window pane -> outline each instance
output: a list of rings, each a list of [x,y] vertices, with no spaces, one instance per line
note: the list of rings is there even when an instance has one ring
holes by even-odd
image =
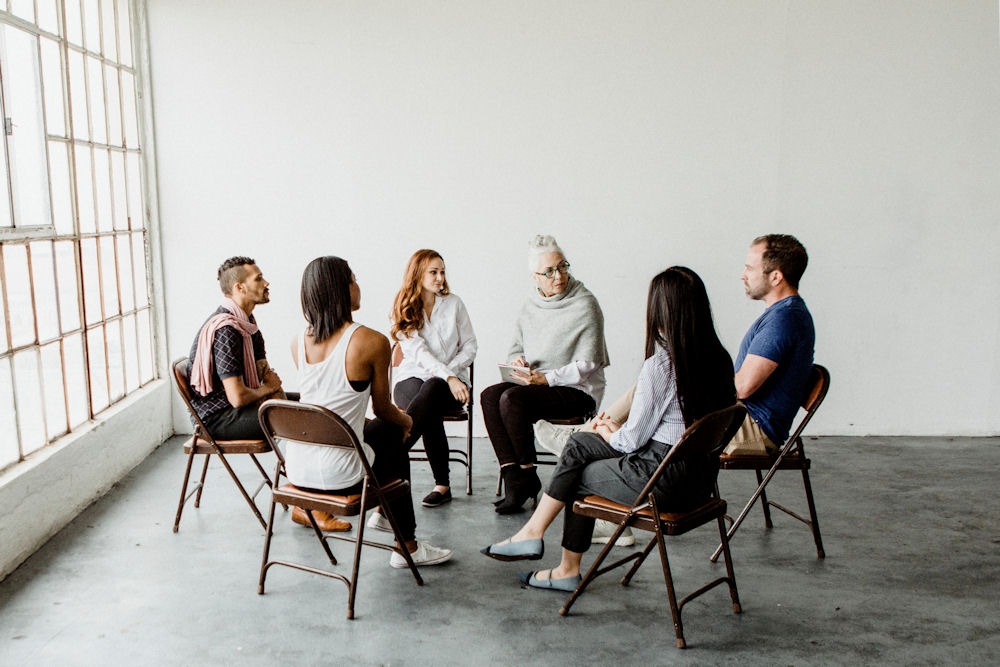
[[[87,89],[84,71],[84,58],[82,53],[70,49],[68,57],[69,85],[71,100],[72,133],[74,137],[83,140],[90,140],[87,113]]]
[[[69,410],[70,427],[75,428],[89,419],[87,384],[85,374],[85,360],[82,342],[82,334],[74,334],[63,339],[64,351],[66,387]]]
[[[119,401],[124,395],[124,370],[120,319],[106,323],[105,328],[107,337],[109,390],[111,402]]]
[[[76,185],[79,220],[79,232],[84,233],[96,231],[92,174],[91,150],[88,146],[80,144],[74,144],[76,175]]]
[[[51,224],[42,95],[41,90],[41,74],[38,51],[38,38],[28,33],[5,26],[7,59],[5,99],[7,116],[11,119],[13,145],[10,160],[15,181],[15,224],[19,226],[42,226]]]
[[[91,403],[95,414],[109,405],[107,370],[105,354],[104,327],[99,326],[87,331],[88,351],[88,368],[90,375]]]
[[[140,158],[138,154],[129,151],[126,155],[126,172],[128,207],[128,212],[130,220],[130,228],[135,230],[145,228],[144,207],[142,193],[142,186],[140,164]]]
[[[8,311],[10,316],[12,345],[16,347],[33,343],[35,339],[34,322],[27,258],[27,250],[25,245],[3,245],[3,255],[7,285]]]
[[[127,193],[125,171],[125,154],[120,151],[110,151],[111,167],[111,181],[115,229],[128,230]]]
[[[22,450],[25,456],[46,444],[46,437],[42,406],[43,399],[39,379],[38,354],[36,347],[14,355],[14,388],[17,398],[18,423],[20,427]]]
[[[130,72],[121,71],[121,96],[123,104],[122,119],[124,127],[125,145],[130,148],[137,148],[139,144],[138,139],[138,133],[135,82],[134,76]]]
[[[107,58],[113,60],[117,60],[117,46],[116,29],[114,0],[102,0],[101,7],[102,22],[103,48],[104,53]]]
[[[49,32],[59,34],[59,28],[57,0],[37,0],[38,18],[38,24],[40,28]]]
[[[98,231],[111,231],[113,227],[110,177],[110,168],[107,149],[95,147],[93,151],[94,161],[94,175],[97,222]]]
[[[68,428],[66,417],[65,392],[63,380],[61,349],[61,342],[57,341],[41,348],[41,358],[43,378],[43,392],[45,399],[45,413],[48,436],[50,440],[67,432]]]
[[[53,219],[57,234],[64,235],[73,233],[72,195],[70,185],[69,160],[69,144],[57,141],[49,141],[50,185]]]
[[[97,0],[84,0],[83,6],[85,42],[87,49],[90,51],[99,53],[101,51],[100,32],[100,18]]]
[[[6,303],[4,295],[5,277],[0,271],[0,354],[10,349],[7,338],[6,317]],[[0,364],[7,363],[0,359]],[[0,384],[0,387],[9,386]]]
[[[134,277],[131,258],[131,247],[129,235],[118,235],[116,239],[116,243],[118,263],[118,274],[119,290],[121,298],[121,309],[123,313],[134,310],[135,304],[133,285]]]
[[[11,0],[11,9],[12,13],[30,22],[35,23],[34,4],[33,0]]]
[[[67,136],[64,114],[63,78],[62,73],[62,61],[58,43],[52,40],[41,38],[41,47],[42,66],[47,129],[48,133],[61,136]]]
[[[99,243],[101,274],[104,303],[104,314],[105,318],[119,314],[119,305],[117,283],[117,270],[115,256],[115,242],[113,236],[102,236]]]
[[[34,283],[34,293],[35,297],[37,330],[40,341],[51,340],[59,336],[58,307],[55,282],[53,249],[51,241],[46,240],[31,243],[30,248],[31,270]]]
[[[9,182],[8,160],[7,141],[0,141],[0,228],[12,228],[14,224],[12,203]],[[4,112],[0,116],[7,117],[2,103],[2,99],[0,99],[0,111]]]
[[[0,429],[0,468],[6,465],[19,460],[18,440],[12,391],[2,391],[0,395],[0,422],[6,426]],[[10,367],[11,359],[0,359],[0,387],[13,387]]]
[[[149,298],[147,280],[145,247],[143,234],[140,232],[132,234],[132,253],[135,299],[137,309],[149,305]]]
[[[121,121],[121,115],[118,78],[118,70],[110,66],[105,65],[105,84],[107,92],[107,108],[109,128],[108,133],[108,143],[113,146],[122,146],[124,143],[122,126]]]
[[[85,323],[88,325],[98,322],[102,319],[101,313],[100,294],[99,271],[97,255],[97,241],[93,237],[80,240],[84,288]]]
[[[66,37],[71,43],[82,46],[83,42],[82,18],[80,8],[79,0],[66,0],[65,4],[66,26]]]
[[[153,374],[152,339],[150,317],[150,311],[147,309],[138,313],[137,318],[139,334],[138,339],[138,344],[140,368],[140,381],[143,384],[153,379]]]
[[[129,4],[128,0],[117,0],[117,6],[119,47],[120,63],[129,66],[133,65],[132,50],[132,44],[130,34],[129,9]]]
[[[136,336],[137,337],[136,317],[133,315],[127,315],[122,319],[123,329],[123,344],[125,372],[126,391],[131,391],[139,387],[139,365]]]
[[[78,297],[75,244],[71,241],[60,241],[55,244],[55,249],[58,287],[60,295],[60,314],[63,332],[73,331],[80,327],[80,319]]]
[[[88,57],[86,61],[89,92],[90,116],[94,142],[104,144],[108,143],[108,138],[106,124],[104,90],[103,83],[103,66],[98,58]]]

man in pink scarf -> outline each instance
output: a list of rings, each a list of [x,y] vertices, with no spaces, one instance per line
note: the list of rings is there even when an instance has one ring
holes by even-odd
[[[257,419],[257,405],[281,390],[281,378],[267,365],[264,341],[252,315],[255,306],[269,301],[268,283],[253,259],[246,257],[231,257],[218,268],[218,279],[224,298],[221,305],[201,327],[190,351],[192,402],[199,416],[216,438],[226,440],[264,438]]]

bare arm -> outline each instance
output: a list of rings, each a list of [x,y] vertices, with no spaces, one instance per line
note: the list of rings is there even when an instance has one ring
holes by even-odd
[[[398,408],[391,402],[388,376],[388,372],[391,356],[391,350],[388,339],[384,336],[363,326],[351,341],[352,346],[357,338],[362,347],[362,356],[364,363],[370,367],[371,377],[371,394],[372,408],[376,417],[397,425],[404,430],[404,439],[408,436],[412,426],[412,418]]]
[[[737,392],[737,397],[741,400],[748,398],[755,393],[778,367],[778,363],[759,355],[747,354],[740,368],[735,375],[735,381]]]
[[[233,407],[238,409],[270,396],[281,389],[281,379],[273,369],[269,368],[262,379],[261,387],[255,389],[248,387],[240,376],[229,377],[222,380],[227,400]]]

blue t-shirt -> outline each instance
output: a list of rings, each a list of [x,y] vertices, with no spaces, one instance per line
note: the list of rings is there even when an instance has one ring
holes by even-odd
[[[747,354],[754,354],[775,362],[779,365],[759,389],[743,401],[749,414],[773,442],[780,446],[788,436],[792,423],[808,389],[814,357],[815,332],[812,318],[801,296],[795,295],[781,300],[767,308],[748,330],[741,343],[734,367],[739,370]]]

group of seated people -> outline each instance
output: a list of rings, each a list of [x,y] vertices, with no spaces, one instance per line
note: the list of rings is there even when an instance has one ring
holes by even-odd
[[[533,287],[517,318],[503,381],[481,391],[480,401],[486,428],[500,466],[506,495],[494,504],[497,514],[519,513],[530,498],[536,508],[528,522],[509,539],[481,549],[485,555],[502,560],[542,559],[544,531],[560,513],[565,513],[561,562],[554,569],[521,574],[522,586],[573,591],[580,578],[580,560],[594,537],[594,521],[571,512],[573,500],[593,493],[630,505],[673,445],[694,421],[741,400],[747,408],[747,419],[726,450],[728,454],[773,452],[786,437],[810,380],[815,335],[811,316],[797,289],[808,260],[805,248],[791,235],[771,234],[752,241],[742,276],[747,297],[765,302],[766,309],[745,334],[734,363],[717,336],[705,284],[693,270],[674,265],[652,278],[647,297],[645,359],[633,388],[599,414],[605,387],[604,369],[609,365],[602,311],[594,295],[570,273],[567,257],[551,236],[535,236],[529,244],[529,266]],[[434,250],[419,250],[411,257],[393,305],[390,334],[403,356],[390,381],[391,345],[383,334],[353,321],[352,313],[360,308],[361,290],[346,260],[320,256],[307,266],[302,276],[301,305],[308,326],[291,343],[301,401],[326,407],[341,416],[356,433],[377,477],[411,479],[408,451],[422,437],[435,484],[421,504],[431,509],[451,501],[447,441],[442,418],[461,409],[470,399],[469,368],[476,356],[477,342],[464,302],[449,290],[443,258]],[[217,271],[224,302],[201,328],[191,349],[193,406],[216,438],[224,439],[261,438],[256,408],[265,399],[282,395],[281,380],[267,362],[264,341],[252,315],[255,306],[269,301],[268,284],[253,258],[233,257]],[[307,490],[352,494],[363,485],[363,467],[354,452],[289,442],[284,445],[288,481]],[[654,494],[663,509],[682,509],[704,501],[713,489],[718,461],[678,463],[666,472]],[[449,561],[453,552],[416,539],[413,500],[407,493],[389,507],[401,528],[403,544],[418,566]],[[560,456],[544,494],[536,468],[536,441]],[[322,530],[350,530],[349,522],[313,512]],[[387,520],[373,511],[367,525],[392,532]],[[389,563],[394,567],[407,567],[404,557],[394,552]],[[305,512],[295,509],[292,520],[309,526]],[[581,426],[559,428],[546,420],[578,422]],[[375,419],[366,420],[369,403]]]

